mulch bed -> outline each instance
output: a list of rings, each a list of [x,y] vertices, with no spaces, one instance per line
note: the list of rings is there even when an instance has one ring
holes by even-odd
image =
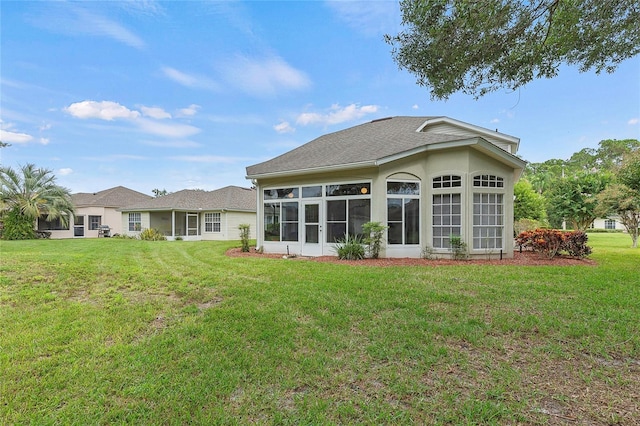
[[[595,266],[596,262],[590,259],[580,259],[562,255],[549,259],[531,251],[515,251],[513,258],[508,258],[499,259],[499,254],[492,255],[490,259],[476,259],[462,260],[440,259],[402,258],[365,259],[352,261],[339,259],[335,256],[308,257],[302,256],[286,256],[282,254],[260,253],[253,248],[248,252],[242,252],[240,248],[231,248],[226,253],[229,257],[244,257],[269,258],[287,260],[302,260],[361,266],[435,266],[458,265],[507,265],[530,266]]]

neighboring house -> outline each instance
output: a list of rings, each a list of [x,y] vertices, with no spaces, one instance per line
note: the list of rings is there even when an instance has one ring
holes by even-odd
[[[615,230],[626,231],[626,229],[620,220],[618,216],[611,216],[607,218],[599,218],[595,219],[590,228],[595,229]]]
[[[111,235],[123,232],[121,214],[117,209],[127,205],[152,199],[151,196],[138,192],[122,186],[119,186],[94,193],[80,193],[72,194],[71,198],[76,211],[75,215],[65,227],[60,220],[49,222],[40,217],[37,222],[37,230],[51,232],[51,238],[99,237],[99,226],[104,225],[109,226]]]
[[[258,190],[256,244],[266,252],[308,255],[335,255],[335,243],[346,235],[362,235],[362,225],[368,221],[381,222],[388,227],[381,257],[420,257],[426,247],[437,256],[449,256],[450,236],[460,236],[467,245],[472,256],[513,256],[513,186],[527,163],[515,156],[519,143],[518,138],[445,117],[394,117],[377,120],[323,136],[266,162],[247,167],[247,178],[252,180]]]
[[[133,236],[138,235],[143,229],[154,228],[166,235],[169,240],[173,240],[177,237],[187,240],[240,240],[238,225],[243,224],[250,224],[250,236],[254,235],[256,220],[256,190],[232,186],[228,186],[214,191],[194,190],[183,190],[148,200],[120,209],[122,213],[122,227],[125,234]]]

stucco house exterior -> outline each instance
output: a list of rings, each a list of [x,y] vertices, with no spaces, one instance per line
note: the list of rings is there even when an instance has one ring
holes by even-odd
[[[256,195],[254,189],[243,188],[235,186],[228,186],[214,191],[194,190],[183,190],[134,204],[121,209],[121,226],[125,235],[136,236],[144,229],[153,228],[165,234],[170,241],[179,238],[185,240],[240,240],[238,225],[243,224],[250,224],[250,236],[255,236],[256,213]]]
[[[362,225],[368,221],[380,222],[388,227],[381,257],[420,257],[425,247],[441,258],[450,256],[450,235],[459,236],[467,244],[470,256],[478,257],[495,256],[500,253],[505,257],[513,257],[513,187],[527,163],[516,156],[519,145],[519,138],[446,117],[415,117],[401,116],[381,119],[325,135],[272,159],[246,168],[246,178],[251,179],[257,190],[257,245],[266,252],[299,254],[308,256],[335,255],[335,242],[348,234],[362,234]]]
[[[599,229],[625,231],[627,230],[620,220],[618,216],[614,215],[606,218],[598,218],[593,221],[591,228],[594,229]]]
[[[39,217],[35,228],[40,231],[47,231],[51,233],[51,238],[57,239],[64,238],[97,238],[99,234],[99,226],[104,225],[109,226],[111,234],[122,233],[122,224],[121,213],[117,210],[127,205],[152,199],[151,196],[122,186],[118,186],[94,193],[78,193],[72,194],[71,199],[76,211],[75,216],[69,220],[67,225],[63,225],[60,220],[50,222]]]

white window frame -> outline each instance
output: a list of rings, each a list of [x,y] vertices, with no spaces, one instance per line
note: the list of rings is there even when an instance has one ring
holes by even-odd
[[[128,214],[128,228],[129,232],[138,232],[142,230],[142,222],[141,213],[139,212],[131,212],[129,213]]]
[[[434,250],[445,251],[450,251],[449,237],[452,235],[459,236],[464,239],[464,187],[464,174],[457,172],[449,172],[434,176],[431,180],[430,209],[431,229],[431,237],[430,242],[431,246]],[[449,202],[446,204],[435,204],[434,200],[436,196],[444,196],[449,195]],[[459,228],[458,235],[452,232],[445,236],[440,232],[436,232],[436,229],[441,230],[445,228]],[[450,223],[443,223],[442,219],[437,225],[436,214],[436,207],[440,207],[440,212],[438,215],[441,219],[448,218]],[[442,213],[443,206],[448,206],[452,209],[447,213]],[[455,194],[459,197],[459,203],[452,203],[452,199]],[[458,213],[453,212],[454,206],[458,206]],[[458,224],[454,223],[456,218],[458,219]],[[439,241],[438,244],[435,243],[436,237]]]
[[[397,223],[401,224],[401,243],[391,243],[388,234],[387,237],[387,243],[391,246],[404,246],[402,245],[412,246],[421,245],[421,213],[422,209],[421,192],[421,182],[418,180],[408,179],[388,179],[385,185],[386,191],[386,203],[387,225],[389,228],[391,223]],[[407,243],[406,233],[407,235],[406,210],[405,208],[407,203],[416,199],[418,203],[418,211],[417,223],[418,242]],[[389,193],[388,186],[389,183],[402,183],[417,184],[417,193]],[[401,210],[401,220],[392,222],[389,218],[389,200],[400,200]]]
[[[221,232],[221,212],[209,212],[205,213],[204,217],[205,233],[217,233]]]

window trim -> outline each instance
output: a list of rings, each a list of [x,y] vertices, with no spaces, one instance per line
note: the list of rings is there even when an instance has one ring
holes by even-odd
[[[141,212],[129,212],[128,215],[128,231],[131,232],[140,232],[142,229],[142,217]]]
[[[385,201],[385,211],[387,230],[387,245],[394,247],[400,247],[404,246],[413,247],[421,245],[422,233],[422,187],[420,179],[387,179],[385,183],[385,192],[386,196]],[[391,228],[391,221],[389,218],[389,200],[400,200],[401,212],[401,221],[393,221],[393,223],[400,223],[402,228],[401,233],[402,243],[390,243],[389,232]],[[414,243],[407,243],[407,227],[406,208],[407,200],[418,200],[417,231],[418,241]],[[389,183],[404,183],[417,185],[417,192],[409,194],[395,193],[389,193]]]
[[[204,233],[221,233],[221,212],[205,212],[204,217]],[[211,229],[207,231],[207,225],[211,225]],[[217,224],[217,229],[215,228]]]

